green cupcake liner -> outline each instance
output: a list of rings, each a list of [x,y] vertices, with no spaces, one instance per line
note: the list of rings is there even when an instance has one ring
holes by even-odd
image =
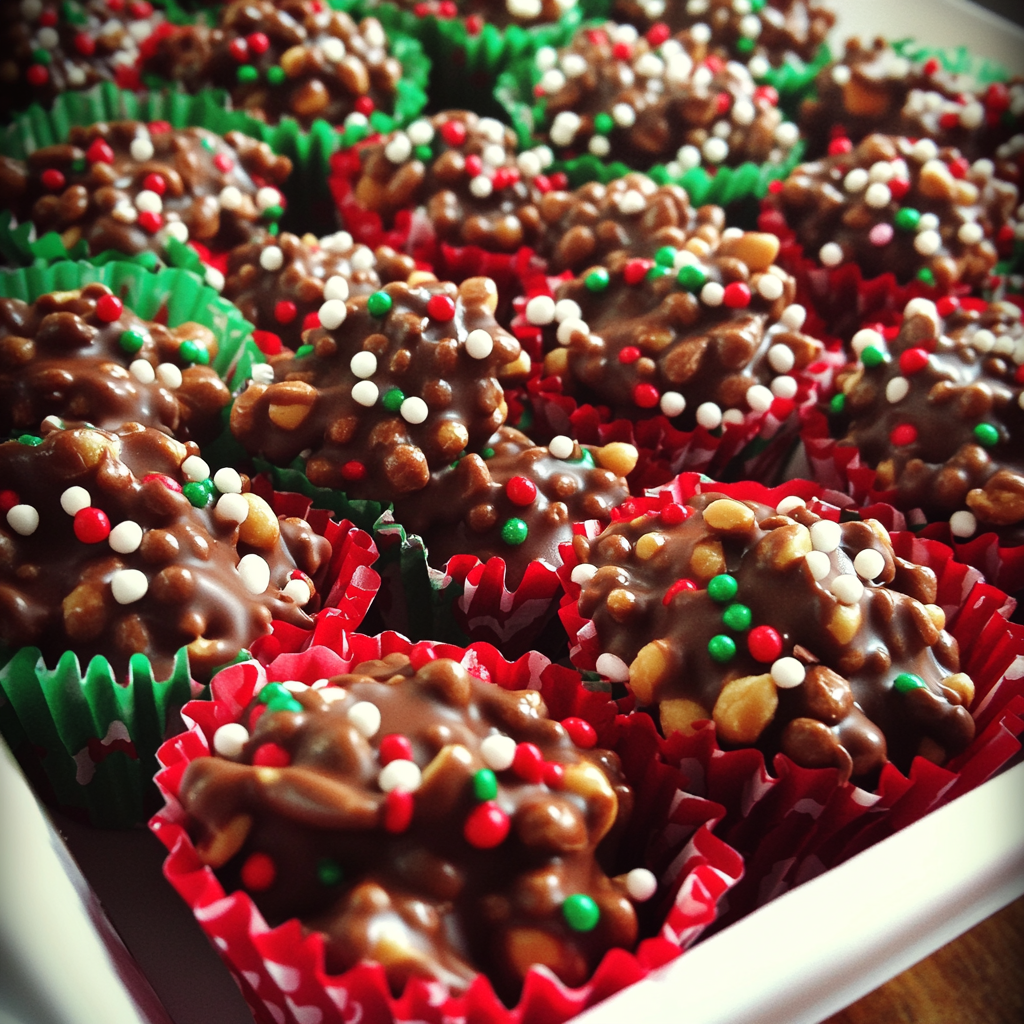
[[[936,58],[947,72],[957,75],[963,75],[973,78],[981,85],[1007,81],[1010,77],[1009,71],[997,62],[974,54],[965,46],[946,48],[928,47],[911,38],[889,42],[894,51],[900,55],[916,63]]]
[[[792,60],[777,67],[770,68],[759,83],[772,86],[779,95],[779,106],[785,113],[795,118],[803,100],[812,90],[814,82],[819,72],[833,60],[833,54],[827,43],[822,43],[813,61],[806,63],[798,59]]]

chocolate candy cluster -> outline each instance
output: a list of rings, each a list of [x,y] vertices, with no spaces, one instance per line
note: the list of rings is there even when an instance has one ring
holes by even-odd
[[[616,522],[593,541],[578,536],[573,542],[580,561],[571,574],[580,588],[579,613],[593,621],[600,652],[596,668],[610,678],[626,681],[641,704],[657,707],[664,731],[685,730],[695,721],[713,719],[720,742],[731,747],[756,745],[770,754],[781,750],[802,766],[837,768],[843,778],[870,779],[887,760],[905,771],[917,753],[940,763],[966,747],[975,733],[969,710],[975,685],[960,669],[957,642],[944,630],[945,614],[936,603],[935,573],[895,555],[887,532],[875,521],[837,523],[812,513],[799,498],[787,498],[776,508],[710,493],[635,519]]]
[[[95,283],[73,291],[43,295],[31,305],[19,299],[0,299],[0,434],[35,432],[47,417],[83,421],[114,431],[127,421],[158,428],[182,440],[211,440],[220,430],[220,413],[230,402],[230,392],[209,362],[217,355],[217,343],[212,331],[196,323],[185,323],[173,328],[140,319],[105,285]]]
[[[294,917],[325,936],[326,970],[335,974],[369,958],[382,964],[396,993],[410,977],[439,980],[458,993],[483,969],[502,993],[515,995],[530,968],[541,964],[570,986],[583,983],[609,946],[630,946],[638,934],[632,900],[653,894],[653,876],[643,870],[610,879],[601,866],[629,817],[633,800],[614,753],[596,748],[593,728],[579,718],[553,722],[538,691],[507,691],[476,678],[454,659],[412,662],[402,653],[356,665],[350,673],[313,683],[266,684],[236,723],[222,725],[213,736],[214,755],[190,763],[180,789],[200,857],[219,872],[229,888],[244,887],[271,924]]]
[[[18,220],[31,221],[39,234],[55,230],[68,250],[84,240],[91,256],[112,250],[130,255],[146,252],[162,254],[171,239],[182,243],[192,240],[221,251],[259,236],[282,214],[283,198],[278,188],[291,172],[291,160],[273,153],[268,145],[234,130],[223,137],[200,127],[173,129],[164,122],[117,121],[70,128],[67,142],[38,148],[24,161],[0,157],[0,205],[13,211]]]
[[[865,463],[876,469],[876,487],[902,509],[922,509],[930,520],[948,519],[954,535],[962,538],[996,528],[1009,544],[1023,542],[1024,504],[1024,333],[1019,308],[1011,304],[914,299],[907,305],[900,331],[888,340],[874,328],[863,329],[852,338],[858,362],[839,376],[840,391],[831,405],[846,426],[839,443],[857,446]]]
[[[432,16],[442,20],[447,20],[458,17],[464,18],[467,31],[470,35],[478,35],[486,24],[501,29],[514,25],[529,27],[556,22],[565,14],[578,8],[577,0],[398,0],[399,6],[410,8],[420,17]]]
[[[121,679],[134,653],[146,655],[158,680],[169,675],[179,648],[187,648],[192,677],[203,680],[269,631],[272,618],[308,628],[318,604],[317,591],[330,562],[331,546],[302,519],[279,519],[265,500],[245,491],[245,481],[232,469],[211,472],[194,443],[183,444],[154,429],[126,423],[117,433],[86,427],[51,430],[43,439],[29,434],[0,445],[0,642],[11,647],[38,646],[52,665],[66,650],[73,649],[83,665],[95,654],[107,658]]]
[[[212,86],[229,90],[233,106],[273,123],[288,115],[306,126],[318,118],[340,125],[352,112],[366,116],[376,110],[391,113],[402,74],[401,63],[388,52],[387,39],[379,21],[368,17],[357,23],[351,16],[319,0],[237,0],[221,7],[216,28],[198,24],[170,27],[155,36],[144,52],[143,70],[183,84],[190,91]]]

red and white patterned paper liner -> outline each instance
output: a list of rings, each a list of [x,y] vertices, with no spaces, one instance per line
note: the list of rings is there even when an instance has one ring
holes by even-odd
[[[684,776],[659,758],[662,742],[647,715],[623,716],[606,695],[586,691],[575,671],[553,664],[534,651],[510,663],[486,643],[460,648],[443,644],[415,644],[392,632],[375,637],[346,633],[339,615],[329,611],[320,617],[311,644],[293,630],[254,646],[255,661],[234,666],[214,677],[211,701],[192,701],[183,711],[191,729],[164,744],[157,756],[164,767],[155,780],[166,798],[166,806],[149,824],[169,851],[164,871],[228,966],[259,1024],[307,1024],[337,1020],[374,1024],[413,1020],[439,1024],[461,1019],[471,1024],[559,1024],[674,958],[716,919],[718,901],[742,876],[742,859],[711,833],[724,810],[712,802],[683,793]],[[506,688],[539,688],[554,718],[579,715],[596,727],[599,744],[617,749],[636,794],[636,809],[629,833],[635,848],[651,845],[649,863],[661,877],[666,906],[656,908],[663,920],[657,937],[642,940],[635,952],[617,949],[606,954],[588,984],[570,989],[542,967],[529,972],[517,1007],[507,1010],[482,975],[460,997],[451,997],[440,984],[413,980],[398,998],[391,996],[382,967],[366,962],[337,977],[325,974],[322,936],[305,931],[296,919],[271,930],[245,892],[225,893],[213,871],[200,862],[186,829],[186,817],[177,798],[187,763],[210,752],[213,734],[220,725],[237,720],[255,692],[268,681],[311,681],[347,671],[357,663],[395,651],[421,656],[455,657],[477,677]]]

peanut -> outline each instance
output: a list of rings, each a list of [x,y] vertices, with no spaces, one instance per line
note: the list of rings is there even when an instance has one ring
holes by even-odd
[[[729,498],[714,500],[705,509],[703,514],[705,523],[719,533],[742,536],[747,534],[756,526],[756,521],[753,511],[746,505],[739,501]]]
[[[630,591],[620,587],[612,590],[608,595],[606,601],[609,612],[617,621],[622,622],[629,618],[636,606],[636,596]]]
[[[197,844],[196,851],[201,861],[210,867],[217,868],[221,867],[239,851],[247,838],[253,823],[252,815],[239,814],[229,820],[225,825],[214,831],[212,835]]]
[[[758,543],[756,551],[758,562],[778,571],[784,571],[801,561],[813,548],[808,528],[798,523],[772,530]]]
[[[611,471],[621,477],[625,477],[635,468],[638,458],[638,451],[634,445],[622,442],[612,442],[594,450],[599,466]]]
[[[715,704],[712,715],[719,737],[727,742],[740,745],[749,745],[754,743],[774,717],[778,704],[777,690],[769,673],[759,675],[742,677],[729,681],[723,688]]]
[[[257,548],[266,549],[276,544],[280,535],[280,525],[277,517],[268,503],[256,494],[250,492],[243,495],[249,506],[249,514],[239,527],[239,541]]]
[[[941,685],[951,690],[960,697],[960,702],[963,707],[969,708],[974,699],[975,691],[974,683],[970,676],[962,672],[957,672],[943,679]]]
[[[317,390],[310,385],[298,380],[274,384],[269,390],[270,403],[268,409],[268,418],[276,425],[285,430],[294,430],[307,418],[317,398]]]
[[[711,719],[711,714],[699,703],[683,698],[663,700],[659,706],[660,720],[663,732],[667,735],[673,732],[688,732],[696,721],[707,720]]]
[[[563,779],[563,787],[566,791],[583,797],[587,804],[587,809],[593,844],[599,842],[610,829],[614,823],[618,813],[618,798],[603,771],[591,762],[579,762],[565,767]]]
[[[705,539],[696,544],[691,555],[689,566],[690,574],[699,581],[705,583],[715,576],[727,570],[721,542],[715,539]]]
[[[862,624],[862,615],[859,605],[845,605],[837,603],[832,612],[826,627],[828,631],[840,645],[845,645],[850,643]]]
[[[679,667],[679,660],[670,643],[662,638],[647,644],[640,650],[629,667],[629,678],[630,686],[640,704],[654,704],[657,699],[656,692]]]
[[[754,272],[767,270],[773,263],[779,252],[780,241],[774,234],[759,232],[745,232],[741,235],[727,238],[722,241],[719,250],[720,254],[736,257],[742,261]]]
[[[666,545],[666,539],[663,534],[656,532],[643,534],[636,542],[635,549],[638,558],[642,560],[648,560],[656,555]]]
[[[79,642],[92,640],[100,635],[107,621],[107,614],[102,587],[97,582],[88,582],[77,585],[63,600],[62,607],[65,632],[70,639]]]

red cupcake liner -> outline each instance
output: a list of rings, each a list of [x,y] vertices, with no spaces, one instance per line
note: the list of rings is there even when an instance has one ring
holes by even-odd
[[[876,472],[861,462],[859,450],[853,446],[840,444],[838,440],[831,437],[827,418],[820,408],[810,406],[802,414],[802,438],[812,476],[823,485],[848,495],[854,504],[861,507],[889,505],[896,499],[896,490],[875,488]],[[918,532],[919,536],[938,541],[952,548],[958,561],[979,569],[990,583],[1011,594],[1024,589],[1024,545],[1007,546],[1002,544],[997,533],[991,530],[966,539],[954,537],[947,521],[926,524]],[[924,511],[916,509],[900,513],[911,525],[926,523]]]
[[[411,230],[411,211],[401,211],[396,215],[394,227],[386,228],[380,214],[364,209],[356,202],[353,192],[353,178],[361,169],[360,152],[366,145],[379,141],[379,136],[373,136],[347,150],[339,151],[330,157],[330,169],[327,184],[341,218],[342,227],[350,233],[355,241],[373,248],[386,244],[399,251],[407,251]]]
[[[938,578],[937,602],[947,614],[947,628],[959,643],[962,669],[973,677],[976,688],[973,710],[977,733],[968,748],[942,768],[916,757],[907,776],[888,763],[873,793],[839,781],[836,769],[805,769],[779,753],[768,767],[763,754],[755,749],[720,750],[712,722],[688,735],[675,734],[666,741],[665,755],[688,776],[690,790],[725,807],[727,814],[715,833],[745,857],[745,878],[728,895],[728,907],[715,923],[716,930],[791,888],[819,874],[989,779],[1022,749],[1018,738],[1024,729],[1024,628],[1006,621],[1013,603],[1005,593],[981,580],[978,570],[955,560],[953,550],[938,542],[904,531],[891,535],[897,555],[930,567]],[[793,481],[771,489],[755,483],[717,484],[686,473],[658,495],[633,500],[617,511],[617,518],[629,518],[702,492],[714,491],[773,504],[791,494],[802,497],[813,511],[838,521],[840,509],[826,500],[833,495],[810,481]],[[576,603],[580,588],[569,579],[575,558],[568,546],[560,575],[567,591],[560,614],[572,639],[572,662],[582,669],[592,669],[599,651],[592,623],[579,615]]]
[[[442,644],[413,644],[393,632],[374,637],[346,633],[336,614],[321,618],[312,645],[306,645],[293,634],[282,636],[271,659],[268,644],[257,661],[232,667],[214,678],[212,701],[192,701],[183,711],[192,728],[164,745],[158,754],[164,768],[156,777],[167,803],[149,825],[169,851],[164,874],[191,907],[199,923],[231,971],[259,1024],[298,1024],[343,1019],[368,1024],[414,1020],[432,1024],[461,1020],[471,1024],[559,1024],[674,958],[715,920],[718,901],[742,876],[742,859],[711,833],[724,809],[710,801],[681,793],[684,775],[659,759],[662,743],[647,715],[623,716],[607,696],[584,690],[576,673],[532,652],[511,663],[486,643],[463,648]],[[638,800],[630,835],[635,843],[656,836],[651,864],[660,867],[667,904],[658,936],[641,941],[635,953],[616,948],[605,955],[588,984],[571,989],[540,968],[528,974],[518,1006],[507,1010],[483,975],[460,997],[449,997],[440,985],[414,980],[398,998],[391,995],[382,967],[367,962],[337,977],[325,974],[322,936],[306,932],[296,919],[271,930],[245,892],[225,893],[214,873],[200,862],[185,827],[186,817],[177,798],[187,763],[210,752],[213,734],[220,725],[237,720],[257,689],[270,680],[309,681],[344,672],[365,659],[424,650],[459,659],[477,677],[505,688],[539,688],[553,716],[578,715],[593,723],[600,743],[617,749]]]

